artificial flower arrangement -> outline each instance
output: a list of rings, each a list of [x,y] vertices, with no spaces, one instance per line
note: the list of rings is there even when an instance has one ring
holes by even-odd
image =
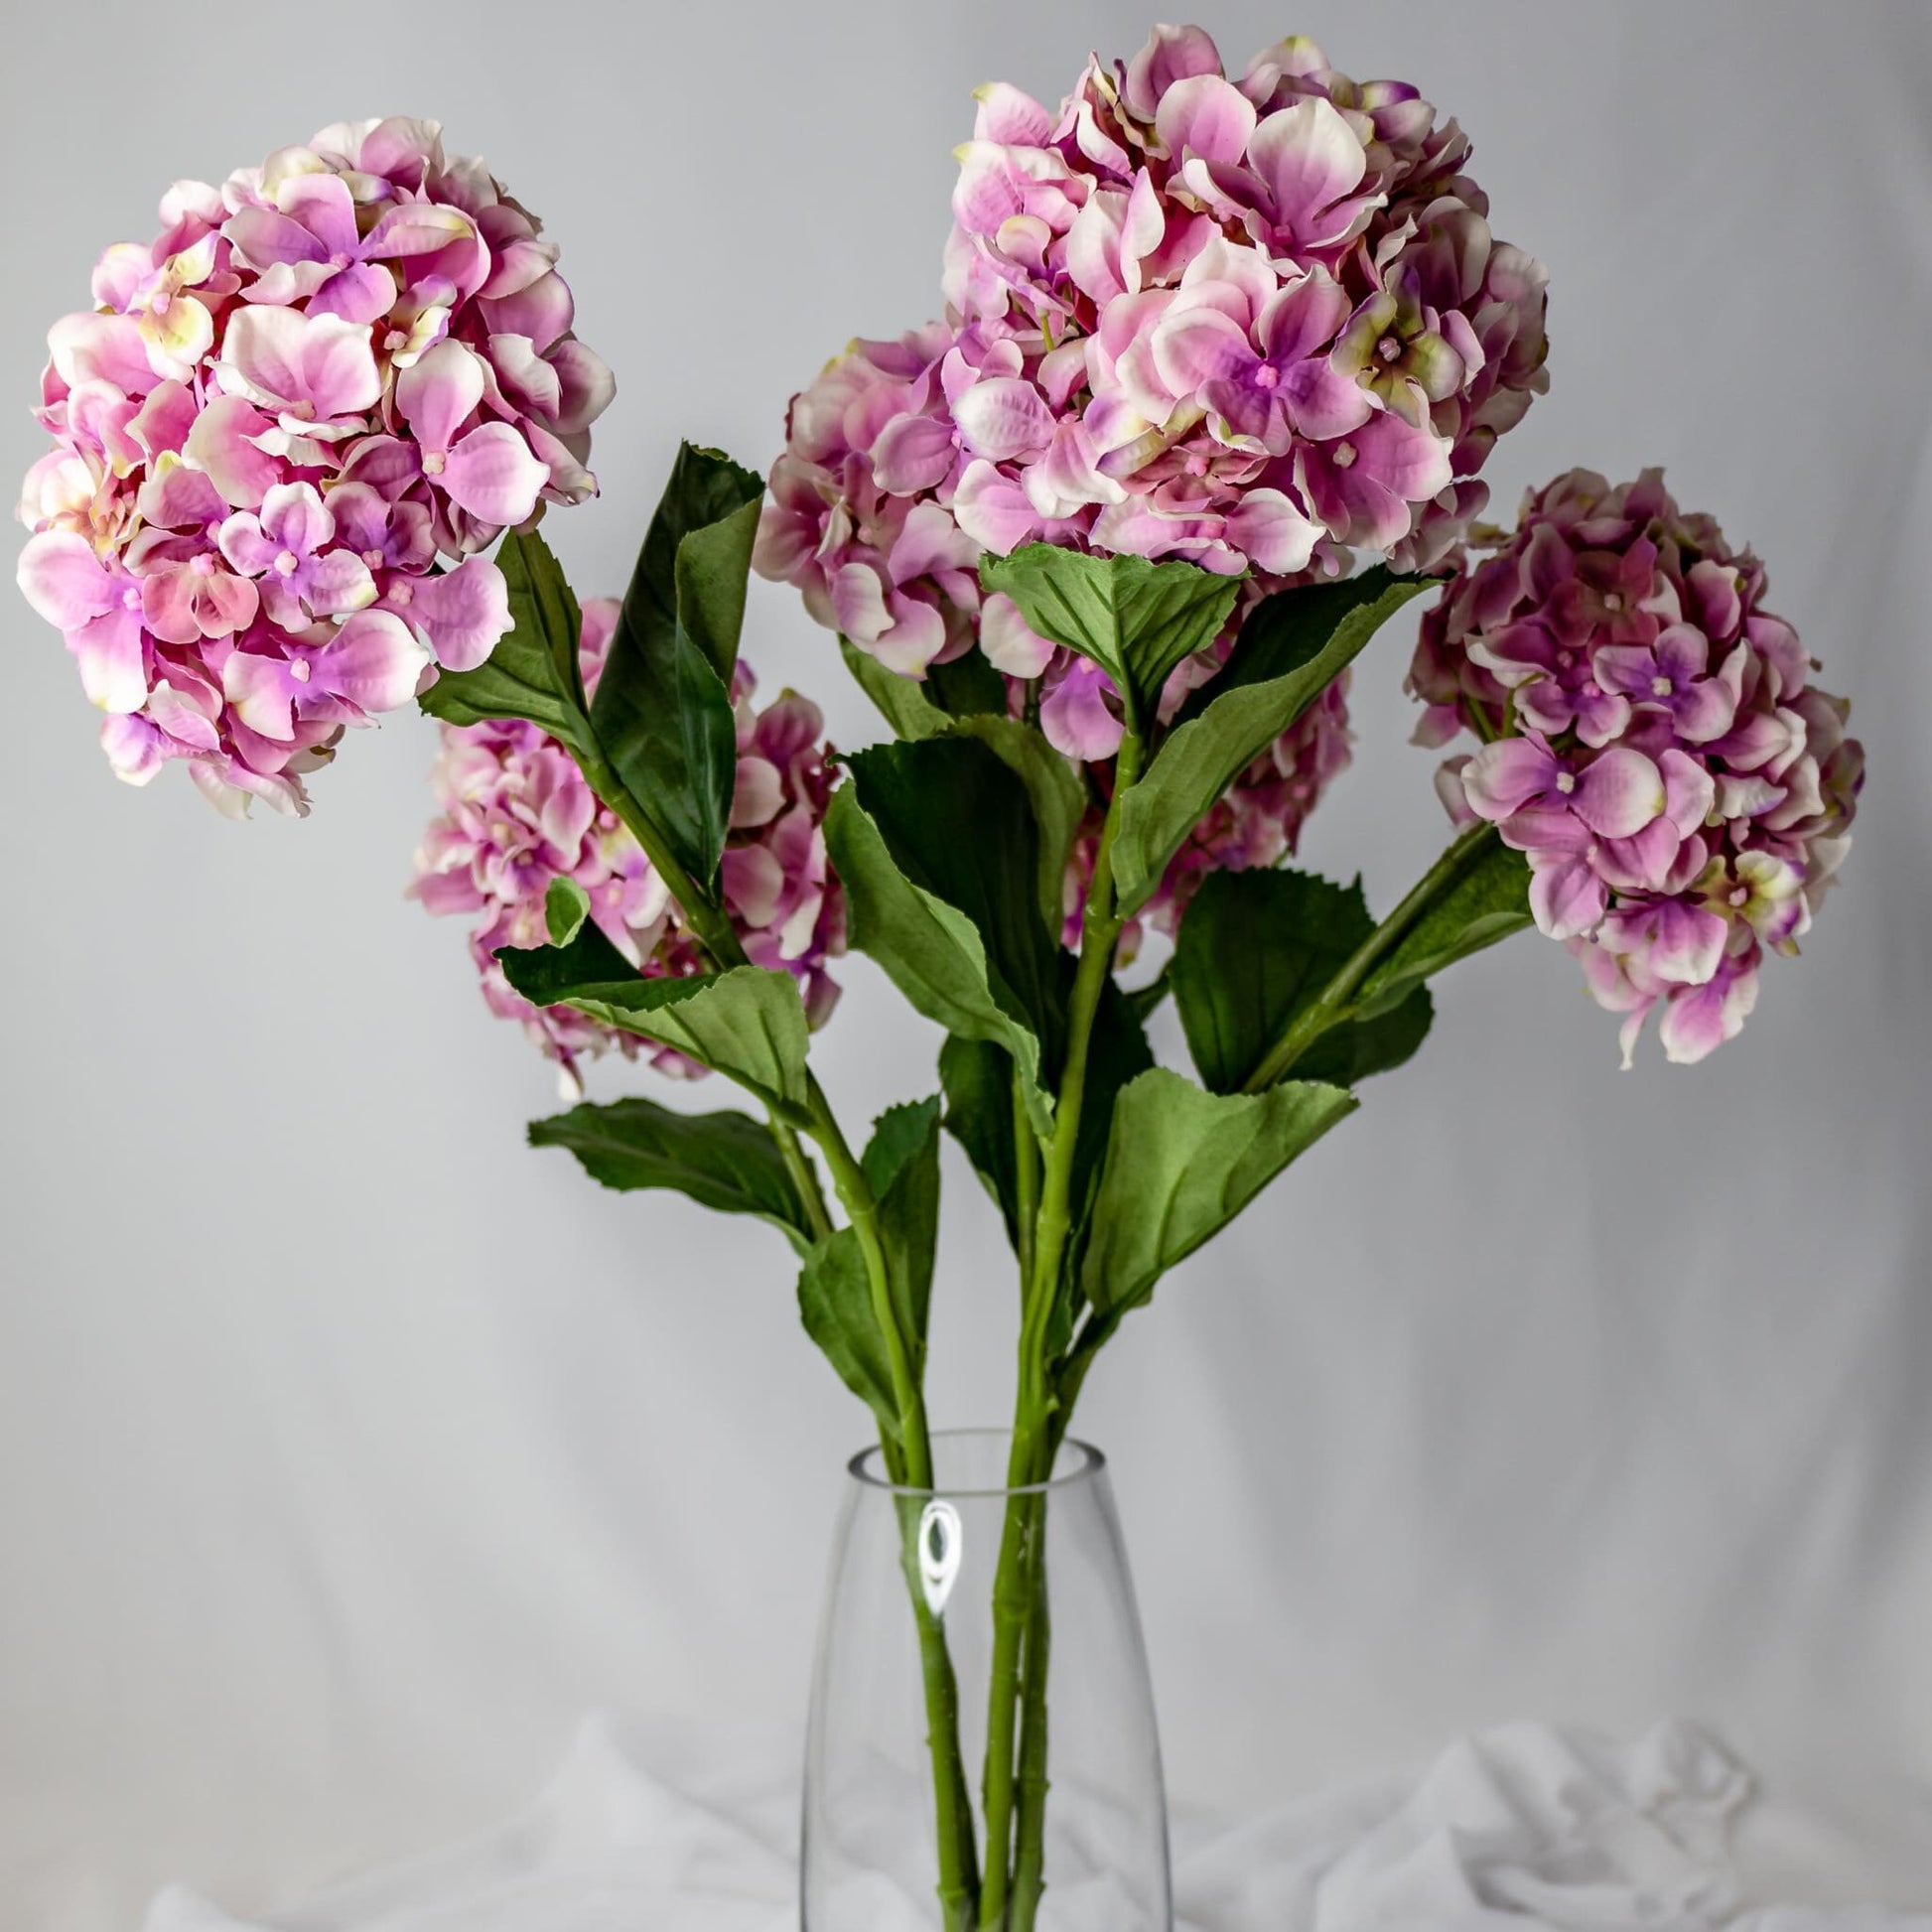
[[[537,529],[546,509],[590,496],[589,429],[614,395],[536,219],[422,120],[336,125],[215,187],[176,184],[155,242],[107,249],[86,311],[55,325],[39,413],[55,444],[26,480],[21,587],[73,652],[114,772],[137,785],[177,761],[221,810],[309,810],[308,783],[354,727],[414,702],[442,724],[437,800],[413,889],[430,911],[465,916],[490,1008],[522,1023],[569,1082],[609,1047],[742,1087],[756,1111],[682,1112],[640,1097],[577,1106],[530,1129],[615,1188],[664,1187],[774,1223],[797,1251],[803,1326],[876,1417],[885,1468],[913,1497],[935,1483],[922,1387],[944,1130],[961,1145],[1003,1216],[1018,1265],[1019,1367],[977,1797],[967,1776],[945,1614],[909,1579],[926,1694],[932,1893],[945,1926],[1034,1926],[1044,1896],[1043,1641],[1043,1494],[1089,1370],[1128,1314],[1425,1039],[1439,973],[1528,927],[1566,945],[1630,1050],[1653,1009],[1670,1059],[1697,1061],[1743,1025],[1766,951],[1792,953],[1848,848],[1863,758],[1790,625],[1766,610],[1764,569],[1648,473],[1621,487],[1579,470],[1528,495],[1513,532],[1483,526],[1485,459],[1547,385],[1544,270],[1492,231],[1463,135],[1406,83],[1350,81],[1307,40],[1282,41],[1231,77],[1204,31],[1161,27],[1130,63],[1092,63],[1056,109],[1004,84],[981,89],[944,254],[944,318],[890,342],[856,342],[794,399],[769,481],[707,449],[681,451],[623,599],[577,602]],[[1429,594],[1409,672],[1426,746],[1470,740],[1436,775],[1452,830],[1443,856],[1378,919],[1363,893],[1283,864],[1349,752],[1348,669],[1388,620]],[[810,1064],[848,942],[944,1032],[935,1087],[851,1140]],[[835,755],[813,704],[787,690],[760,708],[738,638],[751,569],[794,585],[886,721],[883,743]],[[1174,1000],[1194,1074],[1156,1064],[1145,1022]],[[1119,976],[1154,931],[1171,950],[1134,991]]]

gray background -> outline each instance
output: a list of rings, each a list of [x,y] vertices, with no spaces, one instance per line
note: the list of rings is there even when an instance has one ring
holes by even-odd
[[[1555,386],[1491,465],[1498,502],[1578,460],[1625,476],[1648,461],[1769,557],[1775,600],[1857,702],[1874,772],[1854,859],[1801,964],[1772,963],[1746,1035],[1702,1068],[1617,1071],[1613,1034],[1559,949],[1527,936],[1455,974],[1430,1047],[1226,1240],[1169,1282],[1096,1376],[1084,1425],[1115,1456],[1180,1799],[1246,1805],[1426,1754],[1460,1727],[1520,1715],[1579,1716],[1631,1731],[1664,1710],[1707,1717],[1816,1825],[1762,1849],[1763,1885],[1932,1904],[1932,1313],[1928,1262],[1929,653],[1911,581],[1932,506],[1925,332],[1932,287],[1932,15],[1923,6],[1217,4],[1207,14],[1230,62],[1298,27],[1353,73],[1406,75],[1472,130],[1499,230],[1551,264]],[[224,824],[172,772],[143,795],[108,776],[69,658],[21,603],[0,599],[10,710],[0,794],[11,872],[0,1132],[0,1920],[66,1932],[127,1927],[168,1875],[251,1905],[489,1819],[531,1788],[583,1708],[780,1738],[800,1712],[827,1526],[863,1418],[795,1331],[787,1255],[765,1230],[602,1192],[519,1137],[552,1100],[550,1071],[478,999],[460,930],[403,901],[434,734],[407,716],[351,743],[307,823]],[[1130,5],[463,6],[346,14],[196,4],[7,10],[0,72],[10,268],[0,295],[1,472],[15,477],[41,447],[26,412],[48,322],[80,305],[100,245],[147,234],[171,177],[221,174],[344,114],[430,112],[544,215],[621,396],[597,436],[604,499],[550,526],[582,592],[617,588],[680,432],[767,463],[787,395],[853,333],[888,334],[930,315],[968,87],[997,74],[1056,99],[1090,47],[1129,54],[1148,24]],[[1406,746],[1405,633],[1371,652],[1357,681],[1361,748],[1305,851],[1390,902],[1441,840],[1427,755]],[[954,1422],[1005,1411],[1014,1300],[992,1214],[950,1150],[934,1406]],[[934,1037],[856,960],[822,1059],[848,1118],[928,1088]],[[767,676],[822,693],[848,743],[870,730],[790,594],[759,587],[748,645]]]

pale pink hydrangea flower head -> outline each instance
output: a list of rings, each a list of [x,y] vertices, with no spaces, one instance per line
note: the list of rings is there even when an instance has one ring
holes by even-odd
[[[1255,573],[1265,587],[1342,570],[1350,547],[1423,568],[1440,559],[1486,498],[1477,475],[1494,443],[1545,386],[1544,270],[1490,233],[1484,195],[1462,172],[1469,144],[1404,82],[1354,83],[1304,39],[1266,50],[1235,79],[1202,30],[1161,28],[1129,65],[1094,64],[1053,111],[1005,83],[982,88],[974,137],[963,148],[945,267],[946,319],[892,342],[856,342],[794,402],[759,546],[759,569],[799,586],[816,618],[906,675],[980,642],[998,660],[999,642],[978,625],[977,558],[1038,540]]]
[[[1490,231],[1484,194],[1462,171],[1469,144],[1405,82],[1353,82],[1304,39],[1278,44],[1233,77],[1200,28],[1160,28],[1130,64],[1090,67],[1056,110],[1003,83],[981,88],[974,137],[963,149],[944,272],[946,318],[892,341],[856,341],[793,401],[755,559],[761,573],[797,586],[813,616],[894,670],[912,677],[978,646],[1065,755],[1104,768],[1121,742],[1119,697],[1102,671],[1034,635],[1005,597],[981,598],[978,559],[1035,541],[1173,560],[1250,578],[1239,615],[1268,591],[1347,570],[1351,552],[1371,551],[1406,569],[1437,564],[1487,499],[1477,472],[1546,384],[1545,271]],[[1349,756],[1344,685],[1337,685],[1217,806],[1173,866],[1147,918],[1170,931],[1202,872],[1292,852],[1305,815]],[[1228,637],[1174,673],[1164,715],[1225,660]],[[1068,892],[1077,908],[1088,864],[1077,849]]]
[[[504,529],[593,493],[588,431],[614,392],[609,369],[573,335],[573,300],[537,223],[474,158],[446,157],[435,122],[393,119],[333,126],[221,184],[178,183],[163,200],[157,239],[109,247],[93,274],[94,307],[54,325],[38,414],[55,447],[29,471],[18,513],[31,531],[17,574],[29,602],[64,633],[88,696],[105,714],[101,739],[116,774],[140,784],[177,759],[219,807],[238,814],[257,796],[286,811],[306,811],[305,775],[330,759],[344,729],[404,705],[443,667],[462,671],[483,662],[510,621],[503,576],[483,553]]]
[[[1539,928],[1578,954],[1590,993],[1624,1016],[1625,1065],[1648,1014],[1660,1008],[1660,1036],[1672,1061],[1696,1062],[1738,1032],[1755,1003],[1764,952],[1793,953],[1847,854],[1864,767],[1863,748],[1845,731],[1850,706],[1811,682],[1815,666],[1790,625],[1764,608],[1764,569],[1750,551],[1732,551],[1713,518],[1681,512],[1656,470],[1617,487],[1581,469],[1528,495],[1514,534],[1486,533],[1482,561],[1460,559],[1440,603],[1424,620],[1409,686],[1428,706],[1417,740],[1439,746],[1466,727],[1484,743],[1445,764],[1438,785],[1453,817],[1490,820],[1532,866],[1531,905]]]
[[[494,954],[548,943],[545,897],[554,879],[567,876],[583,888],[598,928],[646,976],[686,976],[706,967],[665,887],[629,833],[592,791],[565,747],[528,721],[490,721],[468,726],[442,725],[443,748],[431,780],[441,809],[419,847],[411,893],[432,913],[475,917],[469,944],[490,1011],[521,1023],[532,1041],[557,1063],[566,1096],[581,1093],[580,1063],[615,1047],[630,1057],[641,1051],[674,1077],[700,1077],[704,1070],[683,1056],[560,1007],[539,1010],[511,988]],[[793,974],[814,1028],[827,1020],[840,994],[827,963],[845,950],[843,893],[828,865],[822,823],[833,780],[819,708],[790,691],[760,709],[753,705],[754,673],[741,661],[735,682],[739,758],[733,819],[721,870],[725,906],[753,964]],[[584,604],[581,660],[587,690],[596,688],[621,608],[615,599]]]

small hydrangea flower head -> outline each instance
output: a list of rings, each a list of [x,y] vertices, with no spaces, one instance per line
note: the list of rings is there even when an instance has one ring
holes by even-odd
[[[629,833],[594,794],[564,746],[527,721],[489,721],[467,726],[442,725],[442,751],[431,780],[441,810],[424,835],[410,892],[431,913],[474,916],[469,946],[490,1011],[521,1023],[530,1038],[558,1065],[565,1095],[580,1093],[579,1063],[615,1047],[630,1057],[641,1051],[674,1077],[699,1077],[704,1070],[675,1052],[603,1026],[565,1007],[535,1008],[510,986],[494,954],[548,943],[545,899],[553,880],[569,877],[584,890],[598,927],[645,976],[686,976],[707,966],[660,879]],[[822,823],[833,780],[818,708],[790,691],[761,709],[753,705],[754,675],[741,661],[735,685],[738,743],[737,792],[722,874],[725,906],[753,964],[793,973],[813,1027],[827,1020],[840,994],[826,963],[845,949],[844,897],[827,861]],[[620,612],[616,599],[585,603],[580,657],[587,690],[595,691]]]
[[[218,807],[237,814],[256,796],[285,811],[307,811],[304,776],[331,758],[344,729],[406,704],[440,667],[465,671],[483,661],[510,623],[504,580],[483,553],[504,529],[593,493],[588,431],[614,392],[609,369],[573,335],[573,300],[537,223],[475,159],[445,157],[436,123],[394,119],[334,126],[215,187],[179,182],[163,200],[157,239],[109,247],[93,274],[94,308],[55,324],[37,416],[55,445],[29,472],[18,511],[31,532],[17,576],[33,608],[63,631],[88,697],[105,713],[102,741],[115,773],[137,785],[178,759]]]
[[[1535,922],[1579,956],[1589,992],[1622,1015],[1625,1063],[1652,1009],[1669,1058],[1696,1062],[1738,1032],[1754,1005],[1764,951],[1793,953],[1848,851],[1864,764],[1863,747],[1845,731],[1850,706],[1810,681],[1815,668],[1790,625],[1764,608],[1764,569],[1750,551],[1733,552],[1711,517],[1681,512],[1656,470],[1614,489],[1597,474],[1576,470],[1529,496],[1514,534],[1484,533],[1482,561],[1459,560],[1440,602],[1424,620],[1409,686],[1428,706],[1417,740],[1441,746],[1466,727],[1483,743],[1445,764],[1439,785],[1453,817],[1488,820],[1530,860]]]
[[[759,567],[801,588],[814,615],[893,668],[911,675],[978,642],[995,656],[1001,642],[980,624],[976,559],[1035,540],[1194,563],[1274,588],[1309,573],[1337,575],[1351,547],[1424,568],[1443,557],[1486,496],[1476,473],[1545,384],[1544,270],[1490,233],[1485,197],[1463,172],[1468,143],[1405,82],[1353,82],[1307,41],[1282,42],[1232,78],[1203,30],[1161,28],[1129,65],[1091,65],[1056,110],[1003,83],[981,89],[974,137],[962,147],[944,276],[946,319],[894,341],[856,343],[794,401],[759,548]]]

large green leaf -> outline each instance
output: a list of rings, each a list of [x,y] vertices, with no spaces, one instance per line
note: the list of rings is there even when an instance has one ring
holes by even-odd
[[[940,1189],[938,1155],[940,1096],[934,1095],[923,1101],[898,1105],[880,1116],[861,1163],[879,1208],[879,1225],[901,1326],[913,1347],[915,1375],[922,1365],[936,1253]]]
[[[960,1145],[1003,1216],[1010,1245],[1019,1251],[1019,1207],[1016,1130],[1012,1095],[1013,1059],[1003,1048],[984,1040],[949,1035],[939,1053],[939,1070],[946,1103],[942,1126]]]
[[[1001,1045],[1019,1064],[1030,1112],[1041,1133],[1051,1125],[1048,1085],[1061,1025],[1063,958],[1047,931],[1039,898],[1039,835],[1026,787],[994,752],[973,738],[950,736],[877,748],[849,757],[855,780],[835,793],[825,824],[829,852],[846,892],[852,943],[878,960],[912,1005],[954,1035]]]
[[[977,930],[986,953],[991,986],[1003,1005],[1050,1046],[1056,1035],[1063,1001],[1057,895],[1051,926],[1039,902],[1041,838],[1029,785],[999,749],[979,738],[950,733],[936,738],[877,746],[850,755],[846,760],[860,804],[878,829],[898,871],[914,885],[965,914]],[[1009,756],[1023,758],[1023,727],[998,733]]]
[[[1305,1011],[1375,929],[1359,884],[1344,888],[1308,873],[1252,870],[1211,875],[1190,900],[1175,944],[1172,976],[1176,1004],[1196,1070],[1210,1092],[1239,1093],[1298,1015]],[[1319,1037],[1294,1068],[1299,1077],[1346,1086],[1407,1059],[1420,1044],[1433,1017],[1428,993],[1418,985],[1385,1013],[1370,1021],[1343,1020]]]
[[[839,647],[848,670],[898,738],[910,740],[934,736],[948,729],[954,720],[935,702],[922,682],[891,670],[863,649],[841,635]]]
[[[1087,792],[1075,767],[1037,731],[1006,717],[970,715],[953,722],[949,735],[973,739],[990,749],[1024,785],[1034,814],[1037,843],[1037,887],[1041,918],[1048,933],[1056,940],[1065,918],[1065,883],[1068,852],[1088,805]]]
[[[618,778],[660,831],[677,860],[706,888],[714,882],[729,823],[736,773],[736,738],[730,693],[744,612],[747,580],[763,485],[761,480],[719,453],[682,445],[662,499],[647,530],[590,712],[599,743]]]
[[[947,1104],[943,1124],[959,1143],[1003,1214],[1010,1244],[1019,1249],[1019,1224],[1016,1129],[1012,1090],[1013,1060],[998,1046],[952,1036],[945,1042],[938,1061]],[[1070,1252],[1076,1252],[1086,1224],[1106,1148],[1115,1100],[1124,1085],[1156,1063],[1131,998],[1110,982],[1099,1007],[1090,1039],[1080,1119],[1069,1182]]]
[[[1082,1257],[1089,1241],[1097,1236],[1093,1217],[1119,1099],[1137,1078],[1156,1066],[1143,1020],[1132,999],[1111,980],[1103,993],[1090,1036],[1081,1112],[1069,1181],[1070,1230],[1061,1282],[1057,1288],[1047,1339],[1048,1357],[1060,1355],[1070,1341],[1084,1302]]]
[[[1086,554],[1048,543],[1034,543],[1004,558],[985,557],[979,571],[984,588],[1011,596],[1034,631],[1096,662],[1119,688],[1134,726],[1145,734],[1155,721],[1160,694],[1169,674],[1181,659],[1210,645],[1222,631],[1239,594],[1240,578],[1212,574],[1188,562],[1156,562],[1137,556]]]
[[[1087,1222],[1107,1151],[1115,1108],[1122,1090],[1157,1064],[1142,1021],[1128,996],[1112,981],[1103,992],[1090,1036],[1081,1114],[1070,1177],[1069,1203],[1075,1235]]]
[[[1368,1077],[1403,1064],[1420,1049],[1434,1022],[1434,1002],[1426,988],[1417,985],[1395,1004],[1366,1017],[1352,1017],[1342,1024],[1323,1032],[1297,1060],[1292,1070],[1299,1079],[1351,1087]]]
[[[930,700],[950,717],[992,716],[1004,718],[1009,710],[1007,681],[980,649],[972,648],[949,660],[930,664],[926,669],[925,688]]]
[[[1354,1000],[1356,1012],[1365,1017],[1383,1014],[1403,1003],[1422,982],[1461,959],[1534,923],[1529,901],[1530,868],[1524,855],[1504,845],[1491,827],[1465,834],[1466,844],[1448,889],[1365,979]]]
[[[606,1186],[623,1191],[669,1187],[716,1211],[756,1214],[781,1229],[802,1257],[814,1241],[808,1214],[771,1131],[762,1123],[735,1110],[683,1115],[638,1096],[603,1105],[583,1104],[557,1116],[529,1123],[530,1146],[567,1148],[591,1175]]]
[[[994,671],[993,681],[1001,686],[999,706],[988,703],[941,708],[936,674],[923,683],[895,673],[842,637],[841,646],[848,667],[900,740],[912,741],[951,736],[978,739],[1015,772],[1029,792],[1038,833],[1038,874],[1041,914],[1050,931],[1056,931],[1063,916],[1065,858],[1088,802],[1074,766],[1036,731],[1003,715],[1004,683]],[[991,666],[976,652],[956,662]]]
[[[1216,1234],[1298,1155],[1358,1104],[1350,1093],[1332,1086],[1292,1080],[1255,1095],[1212,1095],[1177,1073],[1158,1067],[1131,1081],[1119,1096],[1081,1271],[1081,1289],[1096,1311],[1115,1315],[1149,1301],[1161,1276]]]
[[[1275,593],[1250,614],[1226,665],[1211,681],[1194,692],[1136,785],[1122,801],[1113,855],[1117,895],[1124,911],[1136,910],[1155,890],[1174,852],[1242,768],[1293,725],[1394,612],[1429,586],[1425,579],[1396,576],[1380,565],[1354,579]]]
[[[495,557],[508,589],[511,627],[481,666],[466,672],[443,671],[418,701],[424,713],[461,727],[488,720],[521,719],[536,724],[581,757],[595,757],[595,746],[578,661],[582,614],[555,557],[539,534],[513,531],[504,537]]]
[[[642,978],[593,922],[585,922],[566,946],[528,949],[502,948],[495,955],[512,987],[537,1006],[566,1005],[606,1024],[669,1046],[739,1082],[795,1125],[806,1121],[808,1028],[795,981],[785,972],[741,966],[723,974]]]
[[[804,1328],[848,1386],[872,1409],[883,1432],[897,1442],[901,1429],[886,1347],[875,1315],[863,1253],[856,1232],[848,1226],[822,1239],[807,1254],[797,1283],[800,1313]]]

